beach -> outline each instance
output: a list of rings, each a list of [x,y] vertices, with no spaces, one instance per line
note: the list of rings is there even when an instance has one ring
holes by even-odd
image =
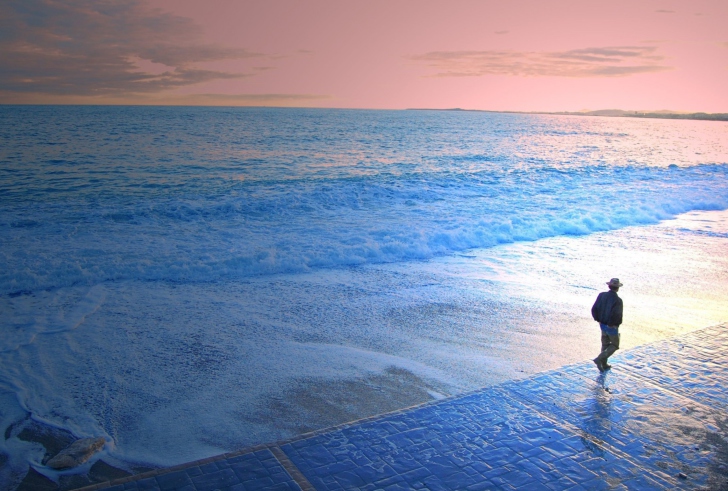
[[[98,460],[126,472],[175,465],[514,380],[594,357],[599,349],[599,330],[588,310],[610,277],[620,277],[625,308],[623,350],[728,320],[728,198],[725,130],[708,122],[599,119],[541,116],[378,111],[229,110],[161,109],[30,109],[9,114],[5,120],[57,115],[60,131],[41,124],[34,134],[18,140],[16,126],[4,124],[3,176],[0,239],[3,267],[0,309],[4,313],[0,381],[0,420],[4,429],[2,478],[15,484],[31,468],[57,479],[87,471]],[[69,438],[104,437],[107,446],[84,469],[58,472],[44,468],[48,448],[20,436],[25,428],[44,428]]]

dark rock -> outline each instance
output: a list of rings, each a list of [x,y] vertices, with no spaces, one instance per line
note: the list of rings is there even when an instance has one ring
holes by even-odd
[[[29,442],[33,442],[41,444],[46,450],[46,455],[43,460],[44,463],[63,449],[69,446],[76,438],[68,431],[39,423],[31,420],[25,420],[22,428],[16,435],[18,439]]]
[[[158,469],[158,467],[151,467],[143,465],[133,464],[128,464],[132,474],[139,474],[144,473]]]
[[[25,419],[17,421],[8,426],[5,431],[4,436],[5,440],[7,440],[11,438],[18,427],[20,427],[31,418],[28,414],[25,418]]]
[[[91,468],[88,475],[91,480],[95,482],[104,482],[129,476],[131,473],[112,466],[102,460],[98,460]]]
[[[12,429],[13,431],[14,424],[10,424],[6,429],[4,435],[4,439],[7,440],[11,437]]]
[[[687,479],[687,475],[681,472],[680,472],[677,477],[681,479]]]
[[[16,491],[54,491],[58,489],[58,485],[54,482],[41,474],[31,467],[23,480],[16,489]]]
[[[103,448],[106,442],[104,438],[99,437],[97,438],[85,438],[76,441],[48,461],[46,465],[54,469],[65,469],[79,466],[91,458],[90,457]]]

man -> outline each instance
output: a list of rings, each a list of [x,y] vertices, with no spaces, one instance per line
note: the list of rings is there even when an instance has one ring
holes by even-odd
[[[620,335],[618,329],[622,322],[623,306],[622,300],[617,294],[619,288],[624,285],[617,278],[613,278],[607,283],[609,291],[600,293],[597,298],[592,308],[592,316],[594,320],[600,323],[601,333],[601,343],[602,349],[600,354],[593,360],[600,372],[604,372],[612,367],[606,362],[612,354],[619,349]]]

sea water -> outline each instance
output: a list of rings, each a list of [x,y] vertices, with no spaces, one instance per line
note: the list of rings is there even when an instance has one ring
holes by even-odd
[[[0,431],[0,481],[17,482],[30,467],[57,479],[42,463],[48,449],[21,436],[23,428],[50,428],[77,437],[103,436],[108,442],[99,458],[125,469],[177,464],[420,403],[592,358],[599,349],[599,332],[588,310],[611,276],[622,279],[625,310],[622,344],[626,348],[728,320],[728,124],[713,122],[462,112],[231,108],[0,106]]]

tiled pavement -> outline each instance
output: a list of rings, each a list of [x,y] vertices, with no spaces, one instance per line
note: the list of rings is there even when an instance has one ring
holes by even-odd
[[[300,437],[296,439],[85,488],[115,490],[321,490],[468,490],[497,489],[512,490],[695,489],[728,490],[728,349],[728,326],[714,326],[671,340],[644,346],[613,356],[613,370],[600,376],[591,361],[558,369],[521,380]]]

